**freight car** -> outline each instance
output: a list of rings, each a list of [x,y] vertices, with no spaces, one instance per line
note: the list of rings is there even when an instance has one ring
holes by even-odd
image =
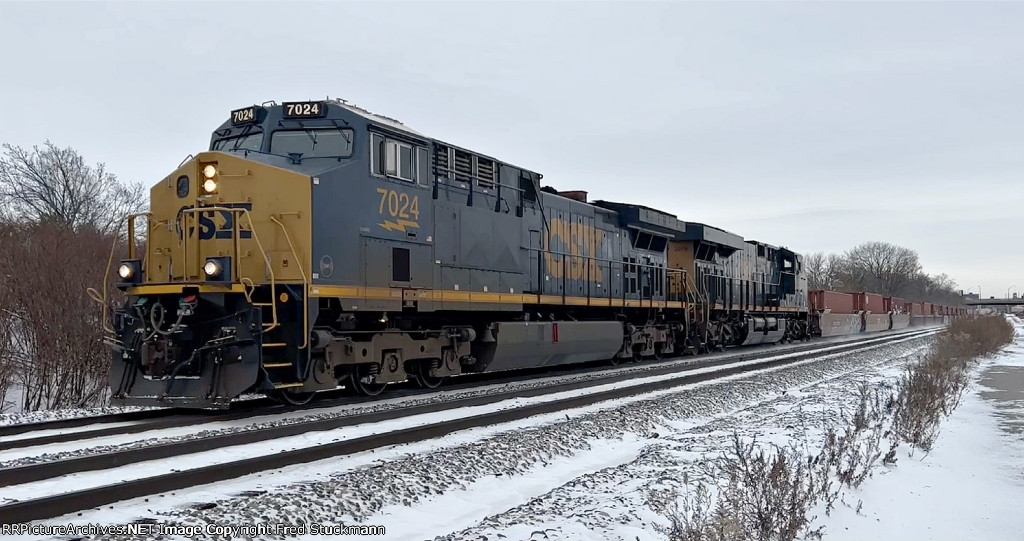
[[[255,105],[235,110],[212,134],[209,150],[191,157],[151,189],[151,211],[127,218],[129,253],[117,266],[117,286],[127,294],[124,305],[111,309],[103,292],[104,324],[113,353],[110,381],[114,403],[222,409],[243,392],[264,393],[292,404],[308,401],[315,392],[344,386],[366,396],[380,394],[387,385],[408,380],[432,389],[450,376],[600,360],[616,362],[733,346],[807,339],[810,335],[806,279],[799,254],[645,206],[587,199],[586,192],[558,192],[541,186],[541,174],[422,134],[399,122],[338,100]],[[141,254],[134,241],[139,235],[147,240]]]
[[[952,318],[967,316],[966,309],[920,302],[906,302],[900,297],[885,297],[872,293],[844,293],[821,290],[816,290],[809,293],[809,326],[811,335],[826,337],[904,329],[910,326],[930,326],[948,324]]]

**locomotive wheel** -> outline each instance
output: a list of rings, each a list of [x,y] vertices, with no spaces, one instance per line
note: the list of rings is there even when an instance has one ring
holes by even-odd
[[[448,378],[444,376],[430,376],[429,371],[436,365],[429,361],[419,361],[414,363],[410,366],[409,375],[411,379],[413,379],[420,388],[429,389],[434,389],[440,386]],[[433,361],[436,363],[441,361]]]
[[[431,376],[424,374],[416,374],[412,376],[418,386],[425,389],[434,389],[439,387],[448,378],[441,376]]]
[[[301,392],[286,389],[282,390],[279,390],[268,393],[268,396],[284,405],[291,406],[302,406],[307,404],[311,401],[315,394],[314,392]]]
[[[367,383],[361,379],[368,376],[370,367],[369,365],[352,365],[351,374],[349,378],[349,382],[353,391],[358,395],[371,397],[380,395],[384,390],[387,384],[373,382]]]
[[[654,359],[659,361],[664,358],[664,346],[660,343],[655,344],[654,352]]]

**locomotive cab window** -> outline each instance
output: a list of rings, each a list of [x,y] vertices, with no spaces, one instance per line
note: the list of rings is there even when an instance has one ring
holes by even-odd
[[[417,161],[421,156],[422,152],[417,152],[417,148],[410,144],[384,137],[378,134],[371,134],[371,170],[374,175],[391,177],[410,182],[417,181],[418,171]]]
[[[214,141],[210,149],[214,151],[231,152],[244,151],[248,150],[255,151],[260,151],[262,146],[264,136],[263,132],[260,132],[252,134],[222,139]]]
[[[282,130],[272,133],[270,153],[286,156],[291,156],[297,154],[299,159],[314,158],[345,158],[351,156],[353,144],[353,130],[331,128],[326,129]]]

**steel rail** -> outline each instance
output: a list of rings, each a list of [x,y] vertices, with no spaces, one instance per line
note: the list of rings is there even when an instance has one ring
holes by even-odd
[[[113,435],[128,434],[208,422],[229,421],[261,416],[307,410],[311,411],[342,405],[356,405],[396,398],[405,398],[442,392],[458,391],[476,387],[481,383],[493,385],[562,376],[583,375],[613,369],[605,363],[597,362],[517,370],[513,372],[464,374],[441,389],[403,390],[383,396],[358,398],[319,400],[300,406],[287,406],[266,398],[234,403],[230,411],[186,410],[171,408],[138,411],[0,426],[0,438],[29,432],[79,428],[92,425],[109,424],[131,421],[146,421],[150,422],[4,441],[0,441],[0,451],[81,440]],[[781,354],[861,342],[887,336],[894,336],[921,331],[917,328],[895,332],[855,335],[828,342],[813,341],[804,344],[784,346],[765,344],[744,348],[740,351],[695,357],[692,364],[704,364],[730,359],[743,359],[764,354],[769,349]],[[676,355],[665,362],[676,362],[686,356]],[[659,366],[649,365],[647,370],[658,370]],[[615,377],[615,373],[597,377],[606,378]]]
[[[49,518],[130,499],[232,479],[254,473],[388,446],[437,438],[460,430],[508,422],[567,409],[587,406],[607,401],[794,363],[826,355],[847,354],[875,348],[894,341],[922,337],[939,332],[933,329],[901,333],[839,346],[827,346],[814,351],[760,355],[769,359],[764,362],[724,367],[720,370],[632,385],[421,426],[171,473],[8,504],[0,507],[0,524],[16,523]],[[528,397],[607,384],[608,380],[569,383],[405,408],[273,427],[254,431],[233,433],[45,464],[2,470],[5,485],[19,484],[77,472],[110,468],[141,461],[159,459],[229,446],[247,444],[314,431],[319,431],[419,414],[486,404],[514,397]],[[665,373],[693,371],[693,365],[673,366]],[[623,375],[619,381],[655,375],[647,372]],[[754,359],[732,359],[718,364],[730,364]]]
[[[231,421],[251,418],[255,420],[264,415],[276,415],[304,411],[312,412],[341,405],[371,404],[383,399],[401,399],[482,388],[551,377],[593,374],[613,370],[606,374],[596,376],[586,381],[605,381],[640,372],[653,373],[678,367],[678,361],[684,356],[676,356],[670,362],[675,364],[664,366],[652,364],[624,374],[618,374],[605,363],[587,363],[557,367],[518,370],[513,373],[484,373],[462,375],[456,384],[439,389],[404,390],[385,397],[370,397],[354,398],[341,402],[334,400],[322,400],[300,406],[285,406],[268,399],[251,400],[229,411],[179,410],[158,410],[112,415],[110,419],[96,420],[71,426],[84,426],[128,420],[124,416],[136,414],[145,421],[144,413],[163,413],[150,422],[41,436],[0,442],[0,451],[76,441],[81,441],[113,435],[131,434],[212,422]],[[692,368],[717,363],[754,358],[766,354],[773,345],[760,345],[732,353],[698,357],[686,365]],[[774,353],[783,354],[863,342],[888,336],[896,336],[920,331],[916,329],[880,335],[860,336],[856,338],[824,343],[817,342],[773,349]],[[91,418],[80,418],[38,424],[38,430],[62,428],[65,422]],[[0,486],[4,486],[1,478]]]

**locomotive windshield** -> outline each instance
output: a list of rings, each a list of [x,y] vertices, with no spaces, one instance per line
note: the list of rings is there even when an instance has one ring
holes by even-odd
[[[211,150],[225,152],[244,151],[248,150],[253,151],[260,151],[264,136],[263,131],[251,134],[218,140],[213,143]]]
[[[330,128],[330,129],[283,130],[274,132],[271,137],[271,144],[270,153],[275,154],[289,156],[297,154],[299,159],[310,158],[342,158],[349,157],[352,152],[353,130]]]

